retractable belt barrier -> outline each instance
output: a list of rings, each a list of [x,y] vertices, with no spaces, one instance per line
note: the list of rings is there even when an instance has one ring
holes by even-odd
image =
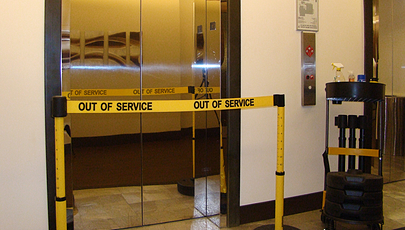
[[[140,113],[163,112],[191,112],[206,111],[260,108],[278,106],[277,127],[277,160],[276,183],[276,209],[275,230],[282,229],[284,206],[284,131],[285,97],[282,93],[278,95],[258,97],[197,100],[158,100],[146,101],[142,100],[80,101],[67,100],[67,96],[57,96],[53,97],[52,106],[52,115],[55,120],[55,146],[56,180],[56,224],[57,230],[67,230],[66,211],[65,178],[65,174],[64,131],[64,118],[67,114],[80,113]],[[200,87],[206,89],[206,87]]]
[[[72,89],[69,91],[61,93],[63,97],[64,95],[69,100],[75,97],[95,97],[118,96],[139,96],[142,94],[143,96],[158,95],[163,95],[186,94],[209,94],[220,93],[220,87],[199,87],[190,86],[186,87],[173,87],[151,88],[145,88],[123,89]]]
[[[161,112],[182,112],[223,110],[236,109],[241,109],[265,107],[273,106],[273,96],[269,96],[265,97],[240,98],[230,99],[183,100],[155,100],[147,101],[141,100],[105,101],[67,101],[67,112],[69,113],[138,113]]]
[[[88,97],[92,98],[97,97],[127,96],[131,97],[150,96],[179,95],[177,94],[188,94],[192,95],[192,99],[198,100],[202,98],[194,98],[199,94],[204,95],[219,94],[220,92],[220,87],[202,87],[188,86],[186,87],[171,87],[149,88],[118,89],[72,89],[66,92],[62,92],[62,96],[65,96],[69,100],[77,98]],[[115,111],[110,111],[114,113],[118,111],[125,112],[142,111],[146,112],[152,109],[150,103],[128,102],[118,102],[115,107]],[[220,166],[221,164],[221,192],[226,194],[225,171],[222,143],[222,127],[219,119],[219,124],[221,137],[220,141],[221,147]],[[79,111],[91,111],[96,112],[95,106],[99,102],[92,102],[88,103],[79,103]],[[195,178],[195,115],[193,111],[193,137],[192,141],[193,151],[193,178]],[[113,102],[102,102],[100,109],[105,112],[110,110],[113,105]],[[198,107],[205,106],[205,103]],[[195,108],[199,105],[195,104]]]

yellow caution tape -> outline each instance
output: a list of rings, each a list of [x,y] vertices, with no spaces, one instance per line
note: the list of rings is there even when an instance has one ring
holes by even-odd
[[[220,93],[220,87],[190,87],[173,87],[164,87],[162,88],[146,88],[138,89],[140,88],[130,89],[73,89],[67,92],[63,92],[61,96],[65,96],[68,100],[74,97],[87,97],[120,96],[135,96],[146,95],[162,95],[181,94],[194,93],[189,91],[193,89],[195,94],[216,93]]]
[[[220,93],[220,87],[195,87],[195,94],[216,93]]]
[[[67,112],[70,113],[135,113],[158,112],[181,112],[204,111],[220,110],[239,109],[244,109],[266,107],[274,106],[273,96],[266,96],[262,97],[241,98],[219,99],[197,100],[173,100],[135,101],[69,101],[67,103]]]

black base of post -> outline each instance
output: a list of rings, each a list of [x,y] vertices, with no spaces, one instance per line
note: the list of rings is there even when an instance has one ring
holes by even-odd
[[[273,224],[269,224],[271,225],[266,225],[255,228],[255,230],[273,230],[275,229],[275,225]],[[283,225],[283,230],[300,230],[299,228],[291,227],[293,226]]]
[[[188,178],[190,179],[185,179],[177,182],[177,188],[179,193],[183,195],[192,196],[194,196],[194,178]]]
[[[74,230],[74,217],[73,210],[72,208],[68,208],[67,211],[67,230]]]

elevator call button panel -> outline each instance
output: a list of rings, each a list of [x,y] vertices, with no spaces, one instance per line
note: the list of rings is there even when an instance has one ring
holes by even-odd
[[[306,32],[302,32],[301,41],[301,76],[302,104],[303,106],[316,105],[316,52],[315,33]]]

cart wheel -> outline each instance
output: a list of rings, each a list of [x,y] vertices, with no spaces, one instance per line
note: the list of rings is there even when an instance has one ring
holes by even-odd
[[[333,220],[329,220],[328,226],[329,224],[328,229],[331,230],[335,230],[336,229],[335,226],[335,221]]]
[[[325,225],[326,221],[326,217],[322,212],[321,217],[322,224],[323,222]]]
[[[335,227],[335,221],[326,217],[325,220],[325,224],[326,228],[323,230],[336,230]]]

